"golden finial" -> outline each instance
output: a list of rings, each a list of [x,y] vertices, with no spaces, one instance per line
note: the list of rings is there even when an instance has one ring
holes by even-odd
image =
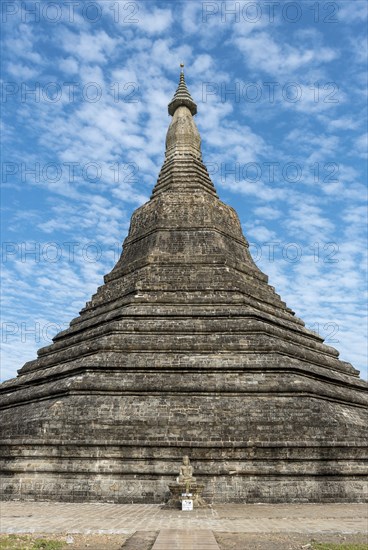
[[[180,64],[181,69],[181,73],[185,72],[183,71],[184,65],[184,64],[182,61]]]

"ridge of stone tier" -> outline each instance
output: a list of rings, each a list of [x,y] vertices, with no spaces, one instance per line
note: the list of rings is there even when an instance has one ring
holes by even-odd
[[[274,447],[280,447],[287,451],[288,456],[291,460],[300,459],[300,449],[305,450],[305,461],[329,459],[332,457],[328,453],[334,450],[336,460],[350,460],[353,453],[349,452],[354,444],[354,439],[324,439],[321,447],[321,440],[297,441],[290,439],[279,439],[275,437],[266,439],[234,440],[228,445],[226,441],[207,443],[203,441],[196,443],[195,448],[191,442],[194,456],[202,458],[194,453],[207,447],[211,449],[213,459],[223,461],[228,459],[232,462],[239,459],[243,462],[249,459],[249,453],[254,451],[254,459],[274,459]],[[109,450],[109,458],[115,457],[119,459],[118,471],[121,471],[121,444],[126,445],[123,456],[136,461],[138,448],[140,452],[139,456],[141,460],[156,458],[171,462],[177,459],[178,452],[176,445],[162,445],[158,446],[153,443],[138,439],[133,442],[126,438],[106,441],[106,439],[87,443],[85,439],[76,437],[68,443],[68,455],[73,455],[76,446],[82,446],[84,457],[93,459],[101,457],[101,446]],[[28,446],[39,445],[51,454],[53,445],[66,445],[64,440],[50,437],[46,444],[43,436],[30,436],[27,440]],[[24,444],[24,440],[18,436],[1,439],[1,444],[11,447]],[[366,443],[358,440],[355,445],[359,453],[368,449]],[[163,459],[161,448],[165,448],[165,455]],[[281,452],[280,457],[285,460],[285,453]],[[367,458],[366,452],[358,457]],[[24,454],[28,455],[29,450],[27,447]],[[166,468],[162,475],[168,473]],[[173,469],[170,465],[170,475]],[[24,456],[23,452],[17,456]]]
[[[145,260],[150,263],[160,263],[203,264],[226,264],[251,277],[267,283],[268,277],[262,273],[250,256],[248,245],[245,241],[236,238],[221,229],[210,226],[178,227],[174,228],[165,226],[158,223],[154,228],[149,227],[127,237],[124,242],[123,253],[116,265],[110,273],[103,278],[105,283],[129,273],[141,266],[141,262]]]
[[[262,352],[267,353],[271,352],[283,354],[302,359],[307,362],[346,372],[346,368],[329,349],[320,349],[303,343],[302,350],[300,343],[292,343],[286,339],[274,334],[265,327],[260,331],[242,333],[243,339],[239,340],[239,333],[235,333],[238,338],[234,341],[234,334],[228,333],[212,334],[208,333],[178,334],[176,339],[174,333],[163,333],[140,331],[135,333],[129,332],[124,332],[107,327],[105,331],[94,337],[90,335],[81,340],[67,346],[59,344],[54,344],[39,351],[38,359],[26,364],[22,369],[41,368],[55,364],[61,361],[67,361],[81,357],[106,351],[132,352],[153,353],[162,351],[184,353],[208,353],[215,349],[219,354],[225,350],[230,353]],[[144,339],[145,345],[141,344]]]
[[[115,296],[122,296],[134,290],[139,291],[178,291],[180,277],[188,278],[185,284],[180,285],[181,291],[217,291],[225,294],[228,290],[227,283],[233,283],[233,289],[254,297],[257,301],[270,305],[278,309],[286,310],[286,304],[270,285],[260,285],[249,271],[244,271],[241,264],[234,266],[222,257],[213,259],[211,263],[204,261],[183,262],[179,257],[176,262],[171,259],[165,260],[161,255],[155,256],[150,254],[150,257],[135,263],[135,269],[125,271],[116,269],[113,276],[107,279],[105,284],[98,288],[86,307],[93,307],[105,301],[107,302],[113,300]],[[196,269],[199,275],[193,280],[193,265]],[[205,278],[210,271],[212,276]],[[204,279],[198,281],[200,274]],[[175,276],[177,281],[173,281]]]
[[[242,231],[239,219],[234,209],[220,200],[216,196],[200,190],[194,191],[183,189],[181,193],[165,191],[133,211],[128,235],[126,241],[139,235],[144,231],[154,230],[157,226],[174,229],[210,227],[227,235],[246,245],[247,243]]]
[[[137,322],[143,324],[148,317],[154,318],[160,315],[165,315],[163,322],[168,322],[168,319],[175,319],[177,312],[169,305],[159,305],[159,310],[157,310],[158,305],[154,303],[149,304],[145,303],[135,303],[126,309],[126,305],[120,305],[120,309],[117,310],[111,309],[107,311],[105,306],[101,314],[86,318],[86,314],[72,321],[71,326],[57,335],[54,339],[54,344],[38,351],[40,356],[47,352],[56,349],[54,346],[63,342],[64,347],[68,345],[69,337],[73,337],[76,334],[85,334],[85,330],[96,327],[100,324],[105,324],[117,319],[124,322],[124,318],[131,319],[133,314],[133,319],[138,316]],[[203,320],[206,324],[208,316],[221,317],[228,320],[229,316],[235,316],[237,320],[233,323],[243,323],[245,319],[251,318],[275,327],[281,327],[284,334],[289,334],[289,337],[299,332],[301,337],[307,339],[307,347],[314,346],[313,341],[317,342],[322,353],[337,357],[338,353],[335,349],[323,344],[323,339],[311,331],[296,323],[297,318],[290,316],[289,320],[284,319],[280,320],[273,315],[262,313],[255,309],[251,310],[243,306],[241,310],[237,307],[233,307],[229,310],[228,304],[226,308],[219,306],[215,311],[212,303]],[[203,316],[203,308],[197,305],[195,311],[186,304],[181,304],[181,316]],[[342,368],[342,363],[338,360],[338,368]],[[188,301],[188,296],[183,296],[183,300]],[[354,370],[351,366],[354,372],[359,372]]]
[[[163,354],[160,350],[150,350],[138,352],[136,348],[131,350],[97,349],[99,346],[92,346],[91,352],[82,354],[78,349],[76,354],[61,352],[58,358],[48,356],[25,364],[19,373],[19,377],[13,380],[11,385],[22,386],[25,375],[37,372],[45,372],[45,378],[53,377],[47,370],[54,367],[60,370],[60,377],[68,376],[69,370],[100,370],[105,371],[118,370],[123,373],[134,369],[144,372],[152,369],[145,363],[164,361]],[[226,352],[230,355],[236,353],[238,357],[238,365],[229,367],[225,364],[215,362],[219,356],[209,354],[211,352],[194,349],[191,356],[213,362],[215,366],[213,368],[202,366],[201,371],[211,370],[222,373],[230,370],[260,372],[267,368],[267,359],[257,359],[255,365],[251,364],[254,358],[265,356],[276,358],[278,362],[283,361],[288,363],[293,360],[300,362],[297,367],[285,365],[281,368],[275,367],[276,372],[286,371],[292,373],[297,371],[305,373],[309,378],[318,377],[329,383],[338,384],[337,374],[349,376],[349,382],[352,386],[356,387],[363,383],[366,392],[368,386],[355,374],[347,374],[348,370],[338,366],[337,361],[331,361],[321,362],[315,354],[313,360],[305,354],[300,358],[292,354],[296,349],[283,349],[279,346],[269,346],[269,349],[261,348],[254,351],[235,350]],[[188,359],[189,351],[180,351],[165,349],[166,356],[178,362],[178,356]],[[198,371],[198,367],[194,366],[190,363],[185,368],[183,359],[181,368],[186,372],[191,373]],[[158,372],[165,371],[169,368],[158,366],[154,368]],[[139,368],[132,363],[139,357]],[[217,352],[224,356],[225,360],[228,356],[225,352]],[[178,368],[173,366],[171,370],[176,372]],[[312,369],[316,369],[316,373],[312,374]],[[227,363],[231,363],[229,358]]]
[[[68,460],[75,458],[76,447],[80,441],[83,470],[79,470],[79,474],[96,475],[109,479],[114,475],[118,477],[129,475],[129,483],[133,477],[148,478],[147,461],[154,461],[154,469],[149,477],[168,475],[173,476],[172,463],[177,460],[178,450],[184,452],[187,448],[191,448],[191,456],[202,463],[203,453],[207,449],[212,459],[222,464],[226,463],[231,471],[231,465],[240,464],[238,473],[248,478],[253,475],[269,478],[274,475],[281,476],[289,480],[296,476],[303,478],[310,476],[331,479],[330,476],[343,475],[347,484],[360,478],[362,487],[366,479],[366,447],[362,441],[361,431],[353,437],[345,429],[340,438],[331,428],[326,430],[326,436],[311,443],[306,436],[307,442],[300,444],[288,434],[290,438],[279,439],[267,437],[266,429],[257,434],[257,439],[252,438],[252,445],[243,441],[234,434],[221,434],[207,442],[202,437],[199,441],[192,442],[188,436],[177,440],[166,441],[161,434],[160,438],[136,436],[132,439],[120,428],[116,435],[109,435],[106,430],[93,435],[93,444],[83,439],[82,427],[75,433],[68,433],[68,446],[60,433],[50,434],[50,444],[43,444],[41,429],[29,435],[19,450],[8,433],[0,442],[7,447],[3,452],[7,482],[13,483],[19,470],[16,465],[28,466],[30,453],[41,467],[44,463],[43,452],[48,456],[50,452],[60,451],[64,460],[53,458],[49,468],[58,473],[62,469],[68,477],[74,472]],[[210,478],[214,475],[203,460],[203,466]],[[108,487],[105,502],[112,502]],[[329,407],[323,414],[333,414],[333,407]],[[13,437],[19,444],[21,437],[18,432]],[[52,500],[52,493],[41,499],[47,501]],[[101,459],[106,453],[108,462],[104,463]],[[249,454],[250,448],[255,457],[250,459]],[[134,432],[134,427],[130,423],[128,428]],[[3,413],[10,415],[13,411],[9,410]],[[95,470],[97,459],[99,471]],[[240,502],[244,505],[245,495]],[[299,433],[300,438],[307,434]],[[25,473],[32,475],[30,469]],[[51,449],[54,445],[61,448]],[[159,463],[164,460],[164,467]],[[43,418],[42,424],[47,426]],[[254,498],[253,502],[260,502]],[[286,458],[285,447],[288,453]]]
[[[131,293],[113,299],[106,303],[83,308],[79,316],[71,320],[70,327],[98,317],[105,314],[113,318],[116,310],[118,315],[132,314],[139,315],[172,315],[172,308],[175,307],[176,315],[186,316],[197,315],[216,315],[222,316],[255,314],[262,316],[266,319],[271,319],[295,326],[305,327],[305,323],[300,319],[288,308],[278,310],[251,297],[238,291],[231,291],[219,292],[209,291],[205,294],[200,291],[189,292],[144,290],[133,289]],[[64,334],[63,330],[58,334]],[[322,341],[321,337],[315,336]]]
[[[362,486],[366,478],[366,449],[358,434],[356,443],[344,432],[345,440],[335,437],[329,442],[330,432],[323,440],[300,442],[291,439],[261,438],[243,442],[233,436],[228,443],[224,437],[220,441],[211,440],[211,445],[202,440],[197,443],[190,442],[192,462],[199,460],[201,464],[201,475],[214,476],[207,462],[202,459],[205,448],[210,449],[211,459],[219,464],[226,464],[228,470],[249,478],[256,473],[260,476],[285,476],[285,466],[283,462],[287,460],[287,475],[305,478],[306,475],[329,480],[337,474],[343,475],[347,484],[356,476],[360,476]],[[97,474],[95,467],[97,460],[99,465],[98,474],[108,476],[107,483],[111,476],[147,477],[147,461],[155,461],[154,475],[161,477],[172,476],[172,463],[177,460],[178,446],[136,438],[133,443],[126,435],[119,433],[117,438],[104,441],[101,437],[89,444],[77,434],[64,445],[60,437],[50,437],[47,444],[42,444],[42,436],[33,434],[27,440],[27,447],[23,447],[19,434],[14,438],[16,443],[11,442],[13,438],[2,439],[1,444],[9,446],[4,452],[3,457],[12,457],[14,461],[8,461],[4,470],[10,483],[12,477],[19,472],[18,465],[24,468],[28,465],[30,449],[35,446],[32,456],[39,464],[43,464],[43,452],[49,457],[50,471],[70,473],[71,460],[75,459],[76,447],[80,446],[78,455],[82,458],[79,464],[79,474]],[[62,446],[63,463],[55,456],[53,446]],[[101,457],[106,454],[107,461],[102,465]],[[186,440],[178,449],[185,451]],[[50,500],[50,495],[45,495],[43,500]],[[22,448],[16,448],[18,442]],[[244,505],[244,498],[240,502]]]
[[[204,234],[215,233],[219,236],[234,241],[241,246],[245,247],[248,251],[248,244],[234,236],[219,228],[211,225],[206,225],[187,227],[178,225],[174,228],[170,226],[157,224],[154,228],[146,228],[137,235],[127,237],[124,242],[124,248],[132,245],[160,232],[174,232],[178,234],[193,233],[193,232],[197,234],[201,232]],[[268,277],[260,271],[257,265],[247,264],[247,267],[251,267],[256,277],[264,281],[268,282]],[[123,266],[128,272],[129,266]],[[179,255],[176,253],[174,257],[175,258]],[[104,276],[109,278],[109,275]],[[163,252],[167,254],[167,251]]]
[[[6,393],[30,385],[56,380],[82,375],[86,372],[100,373],[101,377],[117,372],[116,376],[122,376],[122,385],[128,372],[143,373],[146,381],[149,372],[162,373],[169,377],[187,373],[192,377],[198,372],[208,377],[211,373],[221,373],[221,377],[225,377],[218,387],[218,391],[233,391],[226,386],[226,373],[237,372],[237,376],[247,375],[273,373],[277,376],[277,386],[271,391],[285,392],[283,381],[278,376],[293,376],[293,391],[299,391],[300,386],[296,376],[302,376],[308,380],[319,379],[321,383],[331,385],[334,393],[340,385],[342,393],[346,389],[364,391],[366,400],[368,387],[366,382],[348,371],[330,365],[310,362],[307,358],[296,357],[281,350],[257,351],[236,353],[237,357],[232,352],[201,352],[195,349],[189,358],[187,352],[169,351],[162,352],[150,350],[140,352],[136,350],[113,351],[107,349],[94,353],[72,357],[64,353],[57,361],[43,360],[33,365],[28,363],[21,369],[17,378],[8,381],[1,386],[0,393]],[[260,393],[268,391],[259,384],[255,387]],[[71,382],[66,384],[70,387]]]
[[[292,440],[284,440],[271,439],[248,442],[235,441],[233,437],[227,449],[225,442],[214,443],[211,449],[211,459],[220,464],[226,463],[227,469],[249,478],[255,471],[262,476],[283,475],[280,471],[280,459],[285,461],[286,453],[282,450],[287,448],[288,472],[293,477],[297,475],[326,476],[334,475],[336,470],[348,480],[353,476],[364,476],[366,472],[365,458],[366,454],[362,443],[358,440],[356,446],[356,454],[349,450],[347,442],[342,442],[343,447],[334,451],[333,447],[339,446],[340,442],[334,439],[333,444],[329,444],[327,438],[317,444],[309,442],[302,444]],[[118,439],[106,443],[107,458],[110,463],[101,464],[101,456],[105,456],[102,439],[87,446],[86,441],[75,438],[68,448],[63,450],[64,464],[59,466],[58,459],[53,453],[52,445],[62,445],[62,441],[56,438],[50,439],[50,444],[42,445],[42,438],[33,435],[30,439],[28,449],[16,449],[17,462],[6,464],[6,473],[11,475],[19,472],[17,465],[25,466],[31,445],[41,445],[50,458],[50,467],[55,471],[69,473],[71,468],[68,460],[72,460],[79,440],[81,445],[79,456],[84,458],[79,464],[79,473],[89,474],[95,472],[94,465],[99,462],[98,473],[104,476],[127,476],[131,478],[135,475],[147,477],[147,460],[155,460],[154,474],[161,477],[172,476],[172,462],[177,459],[178,449],[170,446],[155,446],[150,442],[139,439],[134,441],[134,447],[125,435],[122,444],[126,445],[123,456]],[[191,455],[194,461],[202,458],[204,449],[209,446],[202,440],[198,446],[191,444]],[[201,475],[211,476],[211,470],[205,460],[201,462]],[[36,448],[33,457],[42,463],[42,450]],[[5,452],[8,453],[15,446],[10,439],[2,441],[10,446]],[[186,546],[186,548],[205,548],[202,546]],[[277,448],[277,452],[272,451],[272,447]],[[141,445],[140,452],[137,456],[137,451]],[[353,457],[354,467],[351,461]],[[45,496],[44,500],[50,500]]]
[[[143,261],[144,265],[121,277],[114,278],[100,287],[87,304],[85,308],[95,307],[100,304],[107,303],[116,298],[134,292],[184,291],[189,292],[199,291],[208,292],[227,293],[230,288],[254,299],[257,304],[264,304],[286,312],[286,305],[272,287],[265,284],[261,286],[249,273],[233,267],[223,260],[219,263],[197,262],[190,263],[181,261],[176,262],[170,261],[165,261],[161,258],[157,261]]]
[[[166,374],[165,381],[181,372],[190,373],[189,385],[196,380],[199,375],[210,379],[218,377],[218,372],[221,372],[221,379],[216,381],[218,389],[232,389],[228,384],[229,377],[236,376],[238,381],[242,377],[249,380],[256,373],[262,373],[262,377],[272,376],[282,372],[295,385],[299,383],[294,381],[294,375],[302,376],[307,379],[319,379],[321,383],[331,382],[342,387],[364,390],[368,389],[368,383],[357,376],[342,370],[331,371],[330,367],[312,364],[298,358],[271,352],[266,354],[251,352],[252,353],[235,354],[224,351],[220,354],[216,353],[197,353],[189,354],[181,353],[121,352],[105,351],[99,354],[80,357],[72,361],[60,362],[54,365],[32,370],[22,369],[18,377],[4,382],[0,387],[0,393],[5,393],[16,390],[28,384],[33,384],[43,380],[66,378],[72,375],[79,375],[88,372],[102,372],[109,373],[106,383],[113,377],[121,377],[121,385],[126,380],[129,372],[140,380],[143,389],[151,387],[151,378],[161,372]],[[260,389],[259,384],[255,388],[250,384],[251,389]],[[275,377],[275,382],[280,390],[279,383]],[[145,373],[144,379],[140,376]]]
[[[143,323],[147,320],[150,321],[157,318],[160,321],[169,322],[176,321],[180,324],[184,320],[194,318],[204,324],[218,319],[222,322],[227,319],[232,323],[240,323],[245,320],[251,319],[263,322],[286,329],[291,333],[301,334],[317,342],[323,343],[324,340],[316,333],[305,328],[304,324],[300,325],[285,319],[281,322],[278,318],[255,309],[245,307],[241,308],[230,305],[225,308],[218,305],[202,307],[197,305],[193,307],[188,304],[178,304],[173,311],[172,305],[147,303],[143,304],[135,303],[137,304],[128,304],[119,308],[101,311],[95,315],[91,316],[82,315],[71,322],[68,328],[58,333],[53,339],[54,342],[61,340],[70,335],[87,329],[96,327],[104,323],[112,321],[122,321],[125,319],[133,319],[138,323]]]
[[[177,192],[184,192],[190,190],[204,191],[217,198],[218,196],[214,186],[210,178],[206,167],[203,163],[201,159],[192,154],[186,153],[181,155],[177,154],[165,160],[160,172],[157,182],[152,192],[151,199],[156,197],[161,193],[173,189]]]
[[[221,231],[211,227],[183,228],[179,227],[175,229],[168,227],[159,226],[153,229],[148,229],[135,236],[129,236],[125,241],[122,255],[111,272],[104,276],[104,282],[108,283],[117,278],[130,274],[139,268],[149,264],[211,265],[226,265],[235,269],[254,279],[258,279],[263,283],[267,283],[268,279],[259,269],[251,258],[246,244]],[[192,239],[197,241],[195,247],[189,243]],[[221,245],[214,241],[214,237]]]
[[[110,273],[104,276],[104,284],[129,276],[133,276],[134,273],[151,265],[181,266],[185,269],[196,266],[200,268],[207,267],[230,269],[247,279],[252,284],[261,286],[261,291],[268,286],[277,297],[285,304],[277,293],[272,285],[267,285],[268,277],[264,275],[251,260],[239,260],[236,255],[231,253],[234,248],[234,244],[244,246],[244,256],[249,256],[248,248],[240,243],[235,243],[232,239],[232,245],[227,252],[220,251],[208,252],[190,256],[187,251],[178,250],[183,245],[177,241],[190,240],[193,233],[200,234],[201,241],[200,246],[206,247],[206,242],[215,232],[206,228],[180,229],[173,235],[174,231],[168,228],[158,227],[128,241],[124,242],[124,250],[122,258],[116,264]],[[173,243],[167,245],[166,250],[162,250],[162,242],[172,238]],[[228,236],[223,233],[218,232],[221,239],[228,240]]]
[[[305,354],[301,358],[291,354],[294,350],[280,349],[280,345],[277,349],[234,352],[229,351],[213,353],[206,351],[193,350],[192,354],[175,350],[165,350],[166,358],[160,350],[144,350],[140,352],[135,349],[131,350],[99,350],[92,349],[90,354],[78,354],[74,357],[65,353],[60,354],[57,358],[48,356],[28,363],[21,369],[17,378],[7,382],[1,391],[7,392],[10,387],[18,388],[27,383],[32,384],[43,378],[49,380],[56,378],[66,378],[74,372],[82,373],[86,371],[94,371],[109,372],[118,371],[122,377],[127,371],[138,372],[174,372],[182,371],[192,376],[196,372],[221,372],[221,377],[226,373],[235,371],[239,373],[272,372],[293,376],[297,374],[305,376],[309,379],[318,378],[326,383],[359,389],[367,390],[367,383],[360,379],[357,373],[350,373],[347,369],[337,366],[337,362],[330,361],[324,363],[310,360]],[[172,362],[171,366],[166,365],[169,358]]]
[[[105,276],[105,282],[132,269],[143,256],[158,259],[162,256],[166,262],[170,256],[173,261],[186,262],[186,260],[203,262],[207,259],[210,264],[223,258],[230,263],[242,263],[254,277],[267,281],[267,276],[260,271],[249,254],[249,246],[242,232],[239,220],[234,210],[220,201],[217,197],[201,192],[192,193],[187,190],[181,195],[171,190],[161,194],[136,210],[132,217],[128,235],[124,242],[122,255],[111,273]]]
[[[239,335],[259,333],[266,333],[279,338],[288,342],[292,338],[295,343],[334,357],[338,357],[338,352],[333,348],[328,346],[315,337],[313,333],[291,330],[277,323],[271,323],[255,316],[249,316],[235,319],[227,318],[225,327],[224,318],[204,318],[196,317],[178,318],[174,314],[169,318],[154,316],[147,318],[125,316],[117,320],[105,321],[101,324],[87,327],[81,330],[75,328],[68,333],[55,339],[52,345],[40,348],[40,356],[55,352],[69,346],[104,335],[116,332],[123,334],[138,333],[142,335],[155,334],[167,336],[171,334],[183,337],[187,335],[199,336],[205,334],[223,336],[229,333],[233,335]]]
[[[159,227],[138,237],[129,239],[125,242],[123,255],[110,273],[104,276],[105,284],[132,274],[137,271],[150,265],[175,266],[182,265],[184,269],[194,265],[218,268],[232,269],[256,284],[267,283],[268,279],[251,260],[239,260],[235,255],[231,255],[231,249],[227,252],[214,252],[189,256],[186,251],[180,251],[172,252],[169,247],[175,248],[176,244],[169,244],[166,250],[160,250],[160,239],[168,240],[166,234],[176,232],[176,241],[185,239],[189,240],[192,233],[201,233],[201,239],[205,247],[206,239],[214,232],[205,228],[173,230],[169,228],[163,228]],[[249,256],[248,248],[244,246],[244,255]],[[272,286],[268,285],[272,292],[279,297]],[[227,235],[219,232],[220,236],[228,239]],[[151,249],[145,250],[146,242]]]
[[[169,330],[170,320],[164,319],[152,319],[150,324],[145,320],[142,327],[142,319],[128,319],[106,322],[104,327],[96,327],[70,334],[39,350],[37,359],[24,365],[20,373],[33,369],[44,368],[55,364],[106,351],[126,353],[157,353],[161,351],[187,353],[210,353],[214,350],[218,353],[242,353],[273,352],[294,357],[313,364],[356,375],[357,371],[349,365],[338,360],[338,351],[318,341],[312,341],[313,334],[296,334],[278,326],[273,326],[262,321],[250,319],[242,323],[243,327],[235,331],[236,321],[227,331],[218,329],[223,321],[213,320],[212,328],[208,328],[208,323],[198,329],[195,325],[195,319],[186,320],[186,331],[179,327]],[[171,321],[177,327],[180,323],[175,319]]]
[[[166,292],[135,291],[131,294],[116,299],[106,304],[102,304],[95,307],[84,308],[79,316],[70,321],[70,327],[58,333],[55,338],[61,337],[76,325],[85,326],[98,323],[100,319],[107,320],[131,315],[147,317],[159,315],[171,318],[173,305],[175,305],[175,316],[194,316],[205,317],[210,316],[227,317],[257,316],[273,322],[282,322],[286,327],[294,329],[297,324],[304,332],[306,324],[300,319],[288,308],[284,311],[278,311],[271,307],[257,307],[259,303],[255,300],[247,300],[246,296],[235,291],[223,293],[209,293],[205,295],[201,292],[196,293],[178,292],[174,291]],[[318,334],[314,333],[316,339],[323,340]]]
[[[125,367],[107,366],[65,364],[50,367],[51,373],[44,370],[24,374],[21,378],[7,381],[6,386],[0,388],[1,400],[0,409],[31,402],[79,393],[88,394],[96,393],[105,395],[120,393],[127,395],[186,394],[211,394],[220,392],[229,395],[247,395],[300,396],[332,401],[359,407],[368,405],[367,384],[360,380],[352,380],[345,375],[327,376],[316,367],[307,371],[301,366],[278,366],[265,362],[262,368],[258,366],[245,370],[235,369],[184,369],[180,367],[174,369],[164,368],[136,369],[134,364]],[[218,375],[220,370],[222,379],[219,384]],[[274,356],[273,360],[279,361],[280,357]],[[178,373],[184,374],[178,381]],[[261,374],[262,381],[257,380]],[[253,383],[256,376],[257,384]]]
[[[302,442],[306,444],[326,443],[333,450],[332,441],[342,441],[344,448],[348,447],[348,441],[357,438],[362,447],[366,441],[365,412],[363,408],[323,398],[319,399],[312,394],[302,396],[292,392],[288,395],[264,394],[235,392],[221,395],[217,407],[210,407],[216,391],[206,393],[196,392],[189,393],[165,391],[161,416],[160,413],[160,392],[147,398],[147,393],[91,393],[81,389],[60,403],[59,396],[54,396],[48,403],[41,399],[25,412],[25,406],[4,410],[1,434],[3,438],[23,435],[26,439],[42,437],[44,442],[60,437],[63,448],[73,439],[84,439],[84,444],[88,446],[96,442],[126,444],[135,448],[155,446],[164,448],[174,445],[195,447],[244,446],[251,440],[261,440],[266,447],[271,440]],[[196,409],[196,431],[186,432],[187,419],[180,409],[180,403],[183,398]],[[86,408],[82,416],[75,413],[78,403]],[[270,423],[282,426],[275,437],[275,430],[270,430]],[[356,452],[353,447],[349,458],[354,460]],[[94,402],[94,407],[88,406],[92,395]],[[303,422],[299,421],[298,416],[303,416]],[[142,413],[142,405],[148,414]],[[211,430],[211,439],[207,437]],[[101,414],[96,418],[96,411]],[[15,417],[18,422],[14,425]]]

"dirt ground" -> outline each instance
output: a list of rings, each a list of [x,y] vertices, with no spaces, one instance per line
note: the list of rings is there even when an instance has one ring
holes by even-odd
[[[215,532],[215,536],[221,550],[312,550],[315,543],[329,542],[342,545],[351,544],[359,544],[368,550],[368,537],[363,534],[348,535],[334,534],[298,534],[276,533],[272,534]],[[36,534],[14,536],[0,535],[0,550],[26,550],[34,548],[33,544],[36,539],[44,538],[50,541],[58,541],[63,543],[63,549],[78,550],[151,550],[159,531],[136,531],[133,536],[117,535],[49,535]],[[36,546],[42,548],[53,550],[52,542],[49,547]]]
[[[268,534],[252,533],[232,533],[218,532],[214,534],[221,550],[299,550],[303,549],[308,550],[312,550],[313,546],[313,542],[324,543],[330,542],[337,544],[366,544],[368,550],[368,542],[367,537],[361,534],[357,535],[349,535],[331,534],[325,535],[317,534],[313,535],[309,534],[298,534],[294,533],[290,534],[282,533]]]

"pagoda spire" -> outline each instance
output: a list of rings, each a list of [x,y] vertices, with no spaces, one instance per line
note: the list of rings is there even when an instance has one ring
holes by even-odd
[[[179,84],[172,100],[168,106],[168,111],[172,118],[166,136],[165,160],[159,175],[158,180],[152,194],[152,198],[165,191],[185,192],[190,191],[206,192],[217,197],[216,191],[202,160],[200,135],[193,116],[197,113],[197,107],[188,90],[185,81],[183,68],[185,64],[181,63],[181,71]]]
[[[188,90],[185,82],[184,71],[184,65],[182,62],[180,65],[181,68],[179,84],[177,89],[172,100],[168,106],[168,112],[172,117],[179,106],[187,106],[193,116],[197,113],[197,105],[193,100]]]

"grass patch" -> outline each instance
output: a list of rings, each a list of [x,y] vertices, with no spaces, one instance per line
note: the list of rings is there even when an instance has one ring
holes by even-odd
[[[61,550],[65,548],[66,544],[65,542],[41,538],[35,538],[30,535],[2,535],[0,538],[0,550]]]
[[[345,543],[312,543],[312,546],[313,550],[368,550],[368,544]]]

